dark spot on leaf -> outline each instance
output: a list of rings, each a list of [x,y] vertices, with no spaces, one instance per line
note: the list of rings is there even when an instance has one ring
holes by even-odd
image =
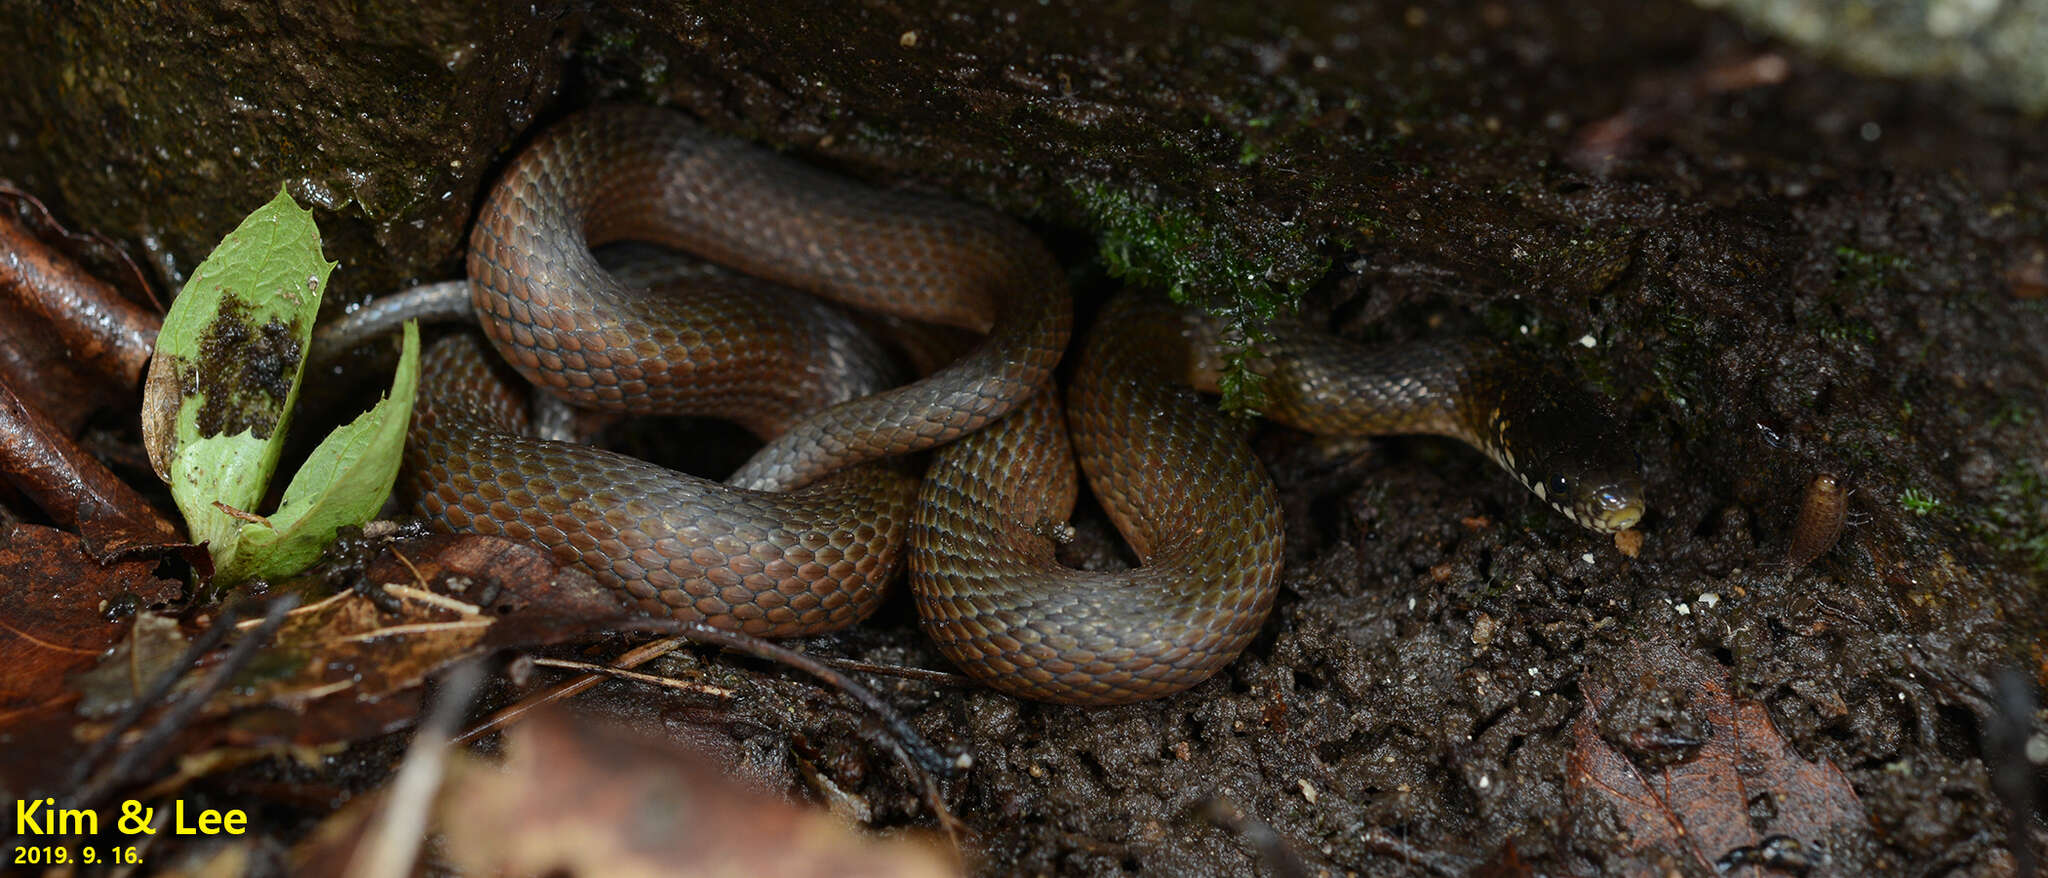
[[[180,364],[179,385],[183,394],[201,394],[206,399],[196,418],[200,436],[233,435],[248,429],[256,439],[269,438],[284,408],[302,352],[292,325],[273,319],[259,326],[251,324],[250,307],[234,294],[225,294],[218,315],[202,335],[198,364]]]

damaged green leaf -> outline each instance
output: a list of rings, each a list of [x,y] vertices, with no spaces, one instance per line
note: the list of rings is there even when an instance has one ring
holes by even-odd
[[[216,556],[222,581],[291,575],[313,564],[341,526],[362,524],[374,517],[391,492],[398,471],[417,384],[419,344],[416,322],[404,326],[403,350],[391,393],[354,421],[330,433],[295,474],[275,512],[236,531],[240,543],[227,560]]]
[[[278,510],[267,517],[256,513],[279,460],[304,366],[304,355],[332,263],[324,261],[312,216],[283,192],[243,221],[196,270],[166,316],[146,385],[143,412],[144,443],[157,474],[168,484],[194,542],[207,544],[221,582],[291,574],[311,563],[340,526],[363,523],[380,507],[394,481],[416,384],[417,335],[410,327],[395,392],[371,411],[326,439],[291,484]]]

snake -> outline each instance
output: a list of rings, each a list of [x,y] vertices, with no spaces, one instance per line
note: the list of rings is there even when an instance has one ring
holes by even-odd
[[[463,312],[484,331],[450,336],[429,350],[408,443],[405,487],[418,514],[438,528],[527,539],[591,573],[635,608],[767,636],[806,636],[850,625],[872,612],[905,567],[923,628],[947,657],[980,683],[1019,697],[1070,704],[1115,704],[1165,696],[1207,679],[1242,653],[1265,620],[1277,593],[1284,536],[1276,489],[1247,442],[1246,425],[1213,404],[1224,344],[1208,318],[1137,292],[1118,295],[1097,314],[1064,389],[1053,379],[1072,332],[1072,303],[1059,262],[1022,226],[995,211],[936,196],[872,187],[707,129],[671,109],[612,105],[582,111],[548,128],[510,162],[482,206],[469,241],[467,284],[440,285],[437,303],[412,309]],[[1554,508],[1600,533],[1632,528],[1646,508],[1624,434],[1601,402],[1507,346],[1469,341],[1371,348],[1304,328],[1281,329],[1247,364],[1266,379],[1268,417],[1294,428],[1343,434],[1442,433],[1478,447]],[[762,449],[722,484],[586,445],[536,438],[517,387],[523,382],[582,407],[633,413],[707,414],[732,419],[764,440]],[[841,306],[979,333],[966,354],[910,383],[887,389],[886,356]],[[1055,549],[1078,492],[1077,469],[1138,560],[1129,570],[1085,572],[1058,564]],[[652,283],[604,267],[592,249],[622,239],[673,247],[732,270]],[[936,448],[921,480],[892,462]],[[362,333],[324,330],[316,349]],[[388,320],[407,306],[380,304],[370,315]]]

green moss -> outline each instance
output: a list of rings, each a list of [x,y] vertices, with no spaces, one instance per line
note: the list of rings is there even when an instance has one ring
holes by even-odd
[[[1264,376],[1250,369],[1247,362],[1251,353],[1260,344],[1270,340],[1270,336],[1261,333],[1256,337],[1252,338],[1246,347],[1230,352],[1225,359],[1225,369],[1219,377],[1222,410],[1246,417],[1258,417],[1267,402]]]
[[[1390,227],[1383,219],[1367,212],[1354,210],[1345,214],[1341,223],[1357,236],[1355,237],[1344,236],[1343,244],[1356,249],[1368,243],[1379,241],[1387,232]]]
[[[1999,551],[2018,556],[2037,572],[2048,574],[2048,479],[2039,467],[2029,461],[2017,461],[2003,473],[1993,490],[1993,499],[1981,507],[1981,514],[1966,524],[1969,531]]]
[[[1884,288],[1893,274],[1908,267],[1910,263],[1905,257],[1895,254],[1865,251],[1845,245],[1836,246],[1834,253],[1837,258],[1836,285],[1843,289],[1873,292]]]
[[[1899,499],[1901,506],[1916,515],[1924,516],[1940,511],[1944,504],[1926,490],[1916,486],[1907,488],[1901,492]]]
[[[1877,340],[1875,329],[1866,322],[1848,319],[1833,320],[1821,319],[1816,327],[1821,336],[1830,340],[1858,344],[1874,344]]]
[[[1098,236],[1101,259],[1111,275],[1134,284],[1164,290],[1176,301],[1201,307],[1220,318],[1254,347],[1264,339],[1261,324],[1294,306],[1303,292],[1328,270],[1328,259],[1320,254],[1324,242],[1298,229],[1251,240],[1207,220],[1197,209],[1161,204],[1118,188],[1092,181],[1072,183],[1068,188]],[[1261,401],[1260,380],[1245,367],[1243,351],[1229,357],[1222,381],[1225,409],[1255,413]]]
[[[2009,400],[1988,418],[1991,423],[1996,424],[2000,423],[2024,427],[2035,423],[2039,417],[2039,411],[2021,400]]]
[[[1245,313],[1268,318],[1291,304],[1315,277],[1275,282],[1274,275],[1287,256],[1265,251],[1251,257],[1249,248],[1190,209],[1152,204],[1123,190],[1097,183],[1081,183],[1071,189],[1099,235],[1101,256],[1112,274],[1125,280],[1166,290],[1178,301],[1201,305],[1219,313]],[[1300,235],[1279,244],[1290,250],[1314,250],[1321,245]],[[1320,260],[1317,276],[1327,267],[1327,260]]]
[[[1690,438],[1698,438],[1702,430],[1709,429],[1711,420],[1697,417],[1697,406],[1717,398],[1713,389],[1705,384],[1703,377],[1708,372],[1705,364],[1712,363],[1719,349],[1714,327],[1678,307],[1666,311],[1663,317],[1663,342],[1650,365],[1652,386],[1664,400],[1681,414],[1681,423]]]

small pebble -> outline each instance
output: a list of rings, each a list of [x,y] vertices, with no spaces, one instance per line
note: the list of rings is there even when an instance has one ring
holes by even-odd
[[[1478,614],[1474,621],[1471,636],[1473,643],[1483,649],[1489,645],[1496,632],[1498,623],[1495,619],[1488,614],[1482,612]]]

